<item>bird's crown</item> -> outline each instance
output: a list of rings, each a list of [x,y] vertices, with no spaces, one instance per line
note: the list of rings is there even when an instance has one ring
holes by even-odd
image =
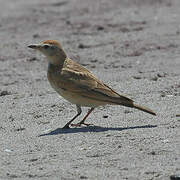
[[[60,43],[56,40],[46,40],[41,43],[43,44],[47,44],[51,45],[56,46],[62,49],[62,47]]]

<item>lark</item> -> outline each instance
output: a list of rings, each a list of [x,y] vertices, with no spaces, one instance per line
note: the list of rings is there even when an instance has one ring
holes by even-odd
[[[48,69],[47,76],[49,81],[51,85],[59,95],[60,95],[65,99],[73,104],[75,104],[77,108],[77,114],[62,128],[70,128],[70,126],[79,126],[84,125],[88,126],[92,124],[85,123],[85,121],[89,115],[96,107],[100,106],[104,106],[108,104],[111,105],[120,105],[128,107],[137,109],[153,115],[157,115],[152,110],[146,107],[135,104],[133,100],[118,93],[100,80],[87,69],[81,65],[69,58],[59,42],[55,40],[46,40],[39,44],[33,44],[28,46],[28,47],[39,51],[44,54],[47,58],[48,62]],[[80,122],[76,124],[71,123],[80,115],[82,111],[81,107],[86,107],[90,107],[90,109],[84,118]]]

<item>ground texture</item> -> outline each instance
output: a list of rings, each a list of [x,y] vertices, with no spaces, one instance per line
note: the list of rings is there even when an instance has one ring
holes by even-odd
[[[110,0],[88,0],[51,1],[33,0],[29,1],[19,0],[0,0],[0,139],[0,179],[39,179],[46,180],[93,179],[164,180],[168,180],[171,175],[180,173],[180,117],[177,116],[180,112],[180,0],[174,0]],[[37,43],[47,39],[55,39],[60,41],[69,56],[92,71],[100,78],[120,93],[127,95],[141,105],[145,105],[157,112],[157,117],[132,109],[118,106],[109,106],[97,108],[87,121],[96,125],[91,127],[74,128],[64,131],[60,128],[76,114],[75,106],[61,98],[57,94],[50,86],[46,78],[47,60],[40,54],[26,47],[32,43]],[[83,108],[83,116],[88,108]],[[81,117],[75,121],[80,121]]]

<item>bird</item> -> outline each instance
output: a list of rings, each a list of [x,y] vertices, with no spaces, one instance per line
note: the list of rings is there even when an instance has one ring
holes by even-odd
[[[143,111],[152,115],[157,115],[152,110],[146,107],[138,105],[131,99],[118,93],[113,89],[100,80],[91,72],[89,70],[70,58],[68,56],[60,43],[56,40],[46,40],[37,44],[32,44],[28,46],[29,48],[40,51],[41,53],[45,55],[48,61],[48,65],[47,76],[50,84],[58,94],[71,103],[76,105],[77,110],[77,114],[69,121],[63,126],[63,129],[67,129],[71,126],[78,127],[84,125],[88,126],[93,124],[84,123],[85,121],[92,111],[99,106],[112,105],[120,105],[128,107],[137,109]],[[85,116],[79,123],[75,124],[71,123],[82,113],[81,107],[89,107],[89,110]]]

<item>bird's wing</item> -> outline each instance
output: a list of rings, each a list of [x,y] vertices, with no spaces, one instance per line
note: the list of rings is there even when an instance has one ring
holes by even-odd
[[[88,70],[77,63],[75,63],[74,61],[72,65],[70,61],[69,65],[66,65],[62,70],[61,74],[61,78],[59,78],[60,82],[66,90],[71,91],[69,92],[77,93],[82,96],[100,100],[109,100],[112,98],[118,98],[120,101],[121,97],[123,101],[126,100],[130,100],[130,99],[120,95],[112,89],[99,80],[89,71]]]

